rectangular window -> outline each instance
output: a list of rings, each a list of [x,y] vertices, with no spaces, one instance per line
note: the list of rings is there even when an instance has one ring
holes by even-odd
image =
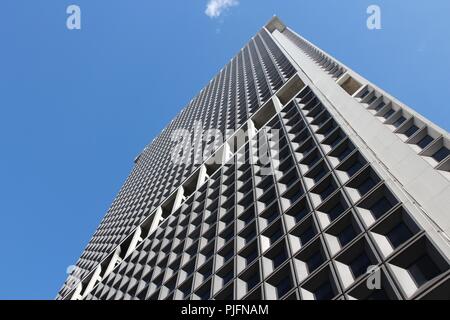
[[[351,262],[350,267],[354,276],[355,279],[367,272],[367,268],[371,265],[371,261],[370,260],[365,253],[362,253]]]
[[[377,219],[380,217],[389,210],[390,210],[392,206],[390,202],[388,201],[386,197],[382,197],[382,198],[378,200],[375,204],[372,205],[369,209],[372,213]]]
[[[249,291],[253,288],[258,284],[260,280],[259,279],[259,272],[257,271],[246,281],[247,283],[247,291]]]
[[[384,114],[383,118],[388,119],[395,111],[395,110],[391,108],[389,111]]]
[[[291,276],[286,276],[281,281],[280,280],[276,286],[277,294],[278,298],[280,298],[286,294],[292,287],[292,283],[290,277]]]
[[[394,249],[401,245],[413,235],[412,233],[406,225],[402,222],[401,222],[391,229],[386,235]]]
[[[350,224],[340,232],[338,236],[337,236],[340,243],[343,248],[347,243],[348,243],[355,238],[357,234],[356,233],[352,225]]]
[[[420,148],[425,149],[433,140],[433,138],[431,136],[427,135],[425,137],[420,140],[417,144]]]
[[[300,236],[300,239],[303,246],[305,244],[312,239],[315,235],[316,234],[314,229],[313,226],[309,226]]]
[[[332,208],[328,213],[331,219],[331,220],[335,220],[345,209],[340,202]]]
[[[437,276],[440,272],[438,268],[434,262],[430,258],[426,253],[412,263],[408,268],[410,274],[416,283],[418,287],[419,287],[428,281]]]
[[[417,126],[413,125],[403,133],[408,137],[411,137],[414,133],[418,131],[419,128]]]
[[[318,251],[315,253],[308,259],[307,263],[308,269],[310,273],[317,269],[324,261],[323,257],[320,251]]]
[[[374,108],[374,110],[378,111],[382,109],[386,104],[385,105],[384,101],[382,101]]]
[[[371,177],[369,177],[359,185],[357,189],[358,189],[359,194],[362,196],[364,195],[374,187],[376,183],[375,182]]]
[[[393,126],[397,128],[403,123],[404,123],[405,120],[406,122],[406,118],[404,116],[400,116],[393,124]]]
[[[378,97],[375,95],[374,95],[368,100],[367,104],[369,105],[373,103]]]
[[[441,147],[438,151],[433,154],[432,157],[438,162],[440,162],[446,158],[447,158],[448,155],[450,155],[450,150],[445,147]]]
[[[316,300],[329,300],[333,298],[334,297],[334,293],[330,283],[328,281],[324,283],[317,288],[314,293]]]

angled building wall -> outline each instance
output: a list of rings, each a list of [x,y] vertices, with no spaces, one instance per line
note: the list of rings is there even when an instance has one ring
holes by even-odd
[[[134,168],[79,260],[75,274],[69,277],[58,295],[57,299],[405,299],[450,298],[449,244],[450,220],[448,211],[450,198],[450,141],[447,133],[315,46],[285,26],[278,18],[274,17],[210,82],[136,159]],[[199,147],[193,149],[188,161],[174,164],[173,155],[193,145]],[[211,142],[200,135],[209,129],[218,129],[226,141]],[[172,141],[175,129],[188,129],[190,141]],[[258,151],[267,146],[269,160],[263,162]],[[372,288],[367,284],[378,276],[382,287]],[[207,159],[201,157],[205,148],[211,156]]]

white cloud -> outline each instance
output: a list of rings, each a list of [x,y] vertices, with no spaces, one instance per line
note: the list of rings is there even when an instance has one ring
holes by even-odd
[[[225,10],[231,7],[239,5],[239,0],[209,0],[206,7],[205,14],[211,18],[216,18],[220,16]]]

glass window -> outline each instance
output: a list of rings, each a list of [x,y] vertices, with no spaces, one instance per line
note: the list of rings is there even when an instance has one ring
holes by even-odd
[[[256,250],[251,250],[251,252],[246,257],[246,261],[247,265],[251,263],[251,262],[255,260],[258,254],[256,248],[254,249]]]
[[[363,164],[361,162],[357,161],[356,161],[345,171],[347,172],[349,176],[353,176],[357,171],[363,167]]]
[[[369,105],[373,103],[378,97],[375,95],[374,95],[368,100],[367,104]]]
[[[259,279],[259,272],[254,272],[251,277],[248,278],[247,283],[247,290],[249,291],[253,288],[258,284],[260,280]]]
[[[383,117],[386,119],[388,119],[395,111],[395,110],[391,108],[388,112],[385,113]]]
[[[316,251],[308,260],[307,263],[308,269],[310,273],[312,272],[320,266],[324,261],[323,257],[320,251]]]
[[[411,137],[419,128],[417,126],[413,125],[409,128],[409,129],[404,132],[404,133],[407,137]]]
[[[342,247],[344,246],[356,237],[356,233],[352,225],[350,224],[339,233],[338,238],[340,243]]]
[[[334,206],[328,213],[331,219],[331,220],[335,220],[345,209],[340,202]]]
[[[325,189],[320,192],[321,199],[323,200],[329,196],[331,194],[332,194],[335,189],[334,185],[331,182]]]
[[[409,273],[413,278],[416,283],[419,287],[439,274],[440,272],[436,264],[432,261],[428,255],[424,254],[412,263],[408,268]]]
[[[315,235],[315,231],[313,227],[314,226],[309,226],[300,236],[301,244],[303,245],[305,244],[312,239]]]
[[[223,278],[222,278],[224,286],[226,284],[233,279],[233,271],[230,271],[226,274],[225,274]]]
[[[394,248],[396,248],[403,243],[412,236],[412,233],[408,227],[402,222],[401,222],[391,229],[386,235],[389,240]]]
[[[380,217],[389,210],[392,208],[391,204],[387,199],[386,197],[382,197],[382,198],[378,200],[375,204],[372,205],[369,209],[376,218],[378,218]]]
[[[350,267],[355,278],[357,278],[363,274],[367,272],[367,268],[371,265],[371,261],[370,260],[365,253],[362,253],[351,262]]]
[[[397,129],[406,119],[404,116],[400,116],[393,124]]]
[[[273,231],[273,233],[270,236],[270,243],[272,244],[278,240],[282,235],[282,231],[279,226],[274,233]]]
[[[287,258],[286,252],[283,248],[273,259],[273,265],[274,269],[275,269],[283,263]]]
[[[434,153],[432,157],[438,162],[440,162],[446,158],[450,153],[450,150],[445,147],[441,147],[436,153]]]
[[[278,298],[280,298],[286,294],[292,287],[292,283],[290,277],[288,276],[286,276],[276,285],[277,293]]]
[[[425,137],[420,140],[417,144],[417,145],[423,149],[427,147],[433,140],[433,138],[431,136],[427,135]]]
[[[382,109],[386,104],[385,105],[384,101],[382,101],[373,109],[377,111],[378,111]]]
[[[330,283],[328,281],[324,283],[317,288],[314,293],[316,300],[329,300],[333,298],[334,297],[334,293]]]
[[[374,187],[376,183],[375,182],[371,177],[369,177],[359,185],[357,189],[358,189],[359,194],[362,196],[364,195]]]

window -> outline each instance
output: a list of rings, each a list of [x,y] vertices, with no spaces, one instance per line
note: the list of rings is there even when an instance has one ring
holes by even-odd
[[[278,298],[280,298],[286,294],[292,287],[292,282],[289,275],[281,279],[276,286],[277,294]]]
[[[252,228],[251,228],[249,232],[248,232],[244,235],[246,244],[250,242],[256,235],[256,231],[254,227]]]
[[[350,177],[354,176],[356,172],[357,172],[366,164],[366,160],[357,152],[355,152],[346,160],[337,167],[337,170],[341,171],[346,173],[348,177]]]
[[[223,219],[222,217],[222,220],[226,225],[228,225],[233,221],[233,217],[234,218],[232,213],[227,214]]]
[[[302,245],[306,244],[308,242],[314,237],[316,233],[314,228],[311,224],[303,233],[301,233],[299,237]]]
[[[193,263],[189,263],[184,269],[184,270],[187,274],[187,276],[189,276],[193,273],[195,268],[195,264],[192,262]]]
[[[329,195],[333,193],[336,188],[335,187],[332,183],[329,183],[324,189],[320,191],[320,196],[322,200],[326,199]]]
[[[249,254],[245,257],[247,265],[248,265],[255,260],[258,255],[257,250],[251,250]]]
[[[209,263],[200,269],[199,270],[199,271],[203,277],[203,279],[207,279],[212,273],[212,269],[213,265],[211,261],[210,263]]]
[[[366,88],[366,90],[365,88],[363,92],[360,96],[361,100],[362,99],[368,95],[370,91],[368,91],[370,90]]]
[[[417,144],[419,147],[423,149],[427,147],[433,140],[433,138],[431,136],[427,135],[421,139]]]
[[[231,270],[228,272],[222,277],[223,285],[225,285],[233,279],[233,271]]]
[[[214,247],[210,247],[212,248],[204,253],[205,257],[206,261],[207,260],[211,257],[213,256],[214,252]]]
[[[229,260],[233,257],[234,253],[232,249],[229,250],[225,253],[224,253],[223,257],[225,262]]]
[[[208,300],[210,297],[210,288],[211,284],[210,281],[207,285],[202,288],[196,293],[201,300]]]
[[[418,131],[420,129],[417,126],[413,125],[403,133],[408,137],[411,137],[414,133]]]
[[[372,205],[369,209],[372,213],[377,219],[380,217],[385,213],[392,207],[391,204],[386,197],[383,197],[380,199]]]
[[[296,222],[298,222],[304,218],[309,211],[309,209],[305,206],[299,210],[295,212],[294,217]]]
[[[371,261],[370,260],[364,252],[358,256],[351,262],[350,267],[354,276],[355,279],[367,272],[367,268],[371,265]]]
[[[259,275],[259,271],[255,272],[254,271],[253,275],[248,278],[246,282],[247,282],[247,291],[249,291],[253,288],[258,284],[260,280]]]
[[[333,298],[334,297],[334,293],[330,283],[331,282],[327,281],[321,285],[315,290],[314,295],[317,301],[318,300],[329,300]]]
[[[275,220],[279,215],[278,211],[274,210],[270,211],[267,212],[269,213],[263,214],[263,219],[264,217],[267,221],[267,224],[269,224]]]
[[[378,111],[382,109],[386,104],[385,105],[384,101],[382,101],[374,108],[374,110]]]
[[[375,95],[373,95],[367,102],[368,105],[372,104],[378,97]]]
[[[335,220],[336,218],[340,216],[340,215],[345,209],[341,203],[339,201],[331,210],[330,209],[328,213],[329,215],[331,220]]]
[[[342,150],[341,149],[337,157],[337,158],[341,161],[347,157],[354,149],[355,148],[351,147],[347,144]]]
[[[413,235],[409,228],[402,222],[398,224],[387,233],[387,235],[386,235],[393,247],[394,248],[396,248],[407,240]]]
[[[342,247],[343,247],[348,243],[355,238],[357,234],[356,233],[352,225],[350,224],[341,231],[337,236],[338,239]]]
[[[395,111],[395,110],[391,108],[389,111],[384,114],[383,118],[388,119]]]
[[[450,155],[450,150],[443,146],[436,152],[431,156],[438,162],[441,162],[443,160],[449,155]]]
[[[277,228],[270,236],[270,243],[272,244],[276,242],[283,234],[281,229],[279,228]]]
[[[398,128],[406,119],[404,116],[400,116],[393,124],[394,127]]]
[[[311,176],[312,180],[316,183],[323,177],[327,174],[328,171],[324,168],[326,167],[320,166],[322,167],[318,170],[314,170],[317,172],[314,172],[313,176]]]
[[[315,253],[308,259],[307,263],[308,269],[310,273],[312,272],[320,266],[324,261],[324,259],[320,251],[318,251]]]
[[[362,196],[364,195],[374,187],[376,183],[375,182],[371,177],[368,177],[367,179],[360,184],[357,188],[360,195]]]
[[[275,255],[272,261],[273,261],[273,268],[275,269],[283,263],[287,258],[286,252],[284,248],[277,254]]]
[[[428,281],[437,276],[440,272],[438,268],[434,262],[430,258],[426,253],[412,263],[408,268],[410,274],[416,283],[418,287],[419,287]]]
[[[234,231],[233,228],[231,228],[228,230],[223,233],[222,233],[221,237],[226,241],[224,242],[228,242],[231,238],[232,239],[234,235]]]

